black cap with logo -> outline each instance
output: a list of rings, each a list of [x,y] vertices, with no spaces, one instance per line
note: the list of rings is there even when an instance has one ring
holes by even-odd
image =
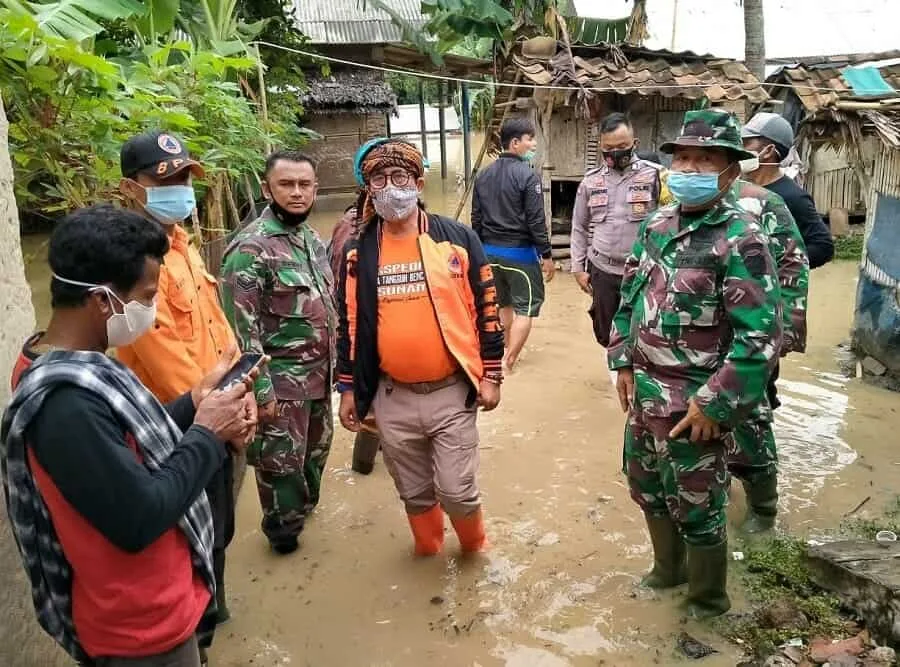
[[[120,163],[122,175],[130,179],[142,171],[162,181],[188,168],[195,177],[202,178],[205,172],[200,164],[191,158],[183,142],[173,134],[161,131],[151,131],[131,138],[122,147],[120,154]]]

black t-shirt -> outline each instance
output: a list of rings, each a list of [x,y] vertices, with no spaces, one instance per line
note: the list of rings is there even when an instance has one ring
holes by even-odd
[[[786,176],[782,177],[766,186],[766,188],[782,197],[795,220],[805,243],[811,269],[827,264],[834,257],[834,246],[829,228],[817,211],[813,200],[810,195],[790,178]]]

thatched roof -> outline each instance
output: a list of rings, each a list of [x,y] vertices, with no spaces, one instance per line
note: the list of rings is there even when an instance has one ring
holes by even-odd
[[[321,78],[307,77],[308,88],[300,97],[300,101],[307,113],[318,114],[350,113],[392,113],[396,110],[397,100],[395,93],[377,72],[364,72],[336,71],[329,77]]]

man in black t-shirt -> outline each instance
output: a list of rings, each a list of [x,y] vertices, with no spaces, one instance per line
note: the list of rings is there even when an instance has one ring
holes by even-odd
[[[780,164],[787,156],[795,137],[789,123],[780,115],[773,113],[758,113],[743,127],[742,134],[744,147],[759,156],[759,163],[753,165],[757,169],[747,172],[746,177],[757,185],[764,187],[782,197],[795,220],[805,243],[810,265],[814,269],[827,263],[833,259],[834,248],[830,230],[817,211],[810,195],[781,171]]]

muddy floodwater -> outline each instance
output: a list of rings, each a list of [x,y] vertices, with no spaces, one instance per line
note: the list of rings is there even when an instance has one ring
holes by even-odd
[[[683,628],[720,651],[702,661],[706,666],[735,665],[741,653],[702,625],[684,624],[676,606],[685,592],[657,594],[635,587],[651,560],[649,538],[620,473],[623,418],[586,313],[588,301],[568,275],[558,274],[516,373],[504,383],[501,407],[481,417],[481,484],[492,550],[484,558],[460,559],[453,534],[448,532],[446,553],[433,559],[413,560],[407,521],[381,460],[370,477],[350,472],[352,437],[338,426],[319,507],[309,521],[298,552],[285,558],[272,555],[259,529],[260,511],[251,472],[239,498],[236,538],[229,549],[227,579],[233,620],[219,630],[211,655],[214,667],[421,667],[550,667],[676,665],[675,638]],[[900,470],[898,396],[839,375],[833,349],[849,335],[857,265],[840,261],[812,273],[809,312],[809,349],[805,355],[791,355],[782,366],[776,428],[781,459],[781,529],[806,536],[832,528],[867,496],[873,512],[896,493]],[[44,238],[25,237],[25,251],[32,254],[29,271],[40,319],[47,316]],[[431,210],[453,213],[458,196],[452,178],[444,188],[436,177],[427,191]],[[319,209],[313,224],[327,235],[338,213]],[[729,509],[732,527],[744,510],[740,491]],[[736,609],[745,604],[739,585],[731,581]]]

